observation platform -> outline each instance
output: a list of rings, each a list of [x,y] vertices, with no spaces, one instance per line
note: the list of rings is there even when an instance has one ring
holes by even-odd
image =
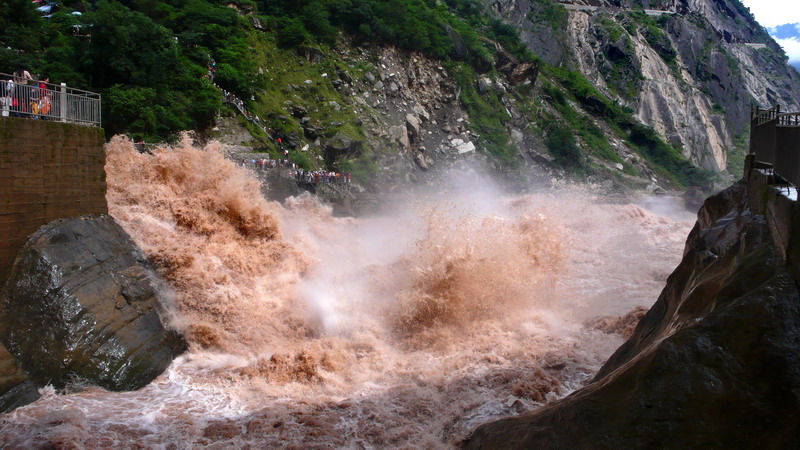
[[[800,282],[800,205],[797,194],[800,183],[800,112],[782,113],[780,105],[768,109],[752,108],[751,114],[750,149],[745,161],[744,178],[748,186],[748,197],[752,213],[765,216],[776,246],[789,264],[790,270],[796,281]]]
[[[0,73],[0,116],[26,118],[53,121],[76,124],[86,126],[101,126],[101,94],[69,87],[64,82],[59,85],[48,83],[30,81],[26,84],[16,81],[20,78],[10,74]]]

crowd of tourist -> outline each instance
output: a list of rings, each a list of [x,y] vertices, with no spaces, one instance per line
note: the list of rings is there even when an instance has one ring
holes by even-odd
[[[314,184],[320,183],[343,184],[347,184],[351,183],[352,175],[348,173],[342,173],[331,171],[328,172],[324,171],[307,171],[300,169],[295,172],[295,177],[298,182],[304,182]]]
[[[332,171],[310,171],[300,168],[293,162],[287,159],[272,159],[266,158],[246,159],[246,158],[241,161],[242,168],[251,168],[257,171],[262,171],[275,168],[286,168],[291,169],[290,176],[299,182],[303,182],[313,184],[323,183],[338,184],[349,184],[352,180],[352,174]]]
[[[261,125],[259,117],[247,110],[245,103],[234,94],[224,89],[215,82],[215,80],[217,69],[216,62],[213,58],[209,58],[207,69],[208,70],[207,77],[211,80],[213,85],[222,91],[225,101],[232,104],[249,120],[270,134],[271,139],[273,137],[271,131]]]
[[[265,158],[261,158],[257,159],[243,159],[241,164],[243,168],[251,167],[257,170],[264,170],[269,168],[286,167],[293,169],[297,169],[297,165],[289,160],[279,159],[278,160]]]
[[[45,75],[40,75],[37,82],[23,64],[19,66],[10,79],[0,81],[0,114],[4,117],[27,117],[37,119],[44,119],[51,113],[52,105],[51,92],[48,88],[49,78]]]
[[[255,115],[248,111],[243,101],[233,94],[215,84],[216,87],[220,89],[223,93],[224,99],[228,102],[236,106],[245,117],[260,126],[260,120],[257,115]]]

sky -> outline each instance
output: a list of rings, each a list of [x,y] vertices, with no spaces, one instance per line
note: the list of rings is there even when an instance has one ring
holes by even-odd
[[[765,26],[769,29],[786,24],[798,24],[797,32],[795,36],[775,39],[784,49],[789,57],[790,62],[795,63],[800,62],[800,0],[742,0],[742,3],[749,8],[761,25]]]

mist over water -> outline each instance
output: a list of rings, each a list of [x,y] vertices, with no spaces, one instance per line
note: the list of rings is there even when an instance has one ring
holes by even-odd
[[[186,334],[191,349],[154,382],[137,392],[114,393],[95,388],[59,394],[47,388],[40,400],[0,418],[0,444],[8,447],[63,446],[109,447],[136,444],[152,448],[217,447],[452,447],[482,422],[533,410],[582,386],[621,342],[626,321],[618,318],[636,307],[654,303],[668,275],[677,264],[693,218],[662,210],[657,214],[642,206],[605,204],[586,188],[556,189],[528,196],[505,197],[485,181],[457,179],[448,189],[388,207],[386,214],[367,218],[333,218],[330,209],[308,196],[290,199],[284,206],[261,198],[258,182],[246,170],[223,158],[217,143],[200,150],[186,143],[147,155],[136,152],[129,141],[116,137],[106,146],[109,211],[149,256],[170,286],[167,323]]]

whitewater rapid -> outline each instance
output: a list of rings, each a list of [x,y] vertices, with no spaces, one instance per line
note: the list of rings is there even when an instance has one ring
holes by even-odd
[[[582,386],[623,341],[622,333],[657,299],[667,277],[679,261],[693,218],[685,213],[657,214],[652,206],[608,204],[585,188],[564,188],[518,197],[503,196],[488,180],[478,178],[386,208],[388,213],[368,218],[337,218],[311,197],[292,198],[284,206],[261,198],[259,182],[246,170],[225,159],[217,143],[200,150],[187,143],[139,155],[128,140],[116,136],[107,146],[108,210],[151,259],[172,290],[163,294],[168,312],[164,321],[185,335],[191,348],[150,385],[136,392],[110,392],[76,383],[63,393],[44,387],[42,399],[0,418],[0,445],[11,448],[55,447],[143,447],[148,448],[249,447],[451,448],[483,422],[534,410]]]

